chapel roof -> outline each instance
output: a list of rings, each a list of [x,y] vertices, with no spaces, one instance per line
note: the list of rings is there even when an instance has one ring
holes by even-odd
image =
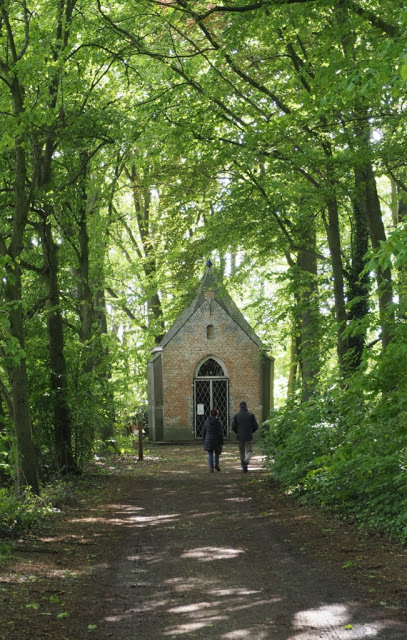
[[[214,295],[214,299],[235,322],[259,348],[264,348],[264,346],[232,299],[218,276],[212,267],[208,267],[202,279],[195,298],[190,305],[185,308],[175,321],[163,338],[159,347],[165,347],[184,325],[188,320],[206,300],[205,295],[205,291],[213,291]]]

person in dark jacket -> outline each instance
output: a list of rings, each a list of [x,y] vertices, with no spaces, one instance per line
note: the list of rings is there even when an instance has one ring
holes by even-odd
[[[240,411],[234,415],[232,422],[232,429],[236,434],[239,446],[241,464],[243,472],[247,472],[248,465],[252,455],[253,434],[258,428],[258,423],[253,413],[248,410],[246,402],[240,402]]]
[[[217,409],[212,409],[209,416],[207,418],[204,423],[203,430],[203,436],[204,450],[208,452],[208,457],[209,471],[213,472],[215,467],[216,471],[220,471],[219,460],[222,444],[223,446],[223,433],[221,424],[217,416]]]

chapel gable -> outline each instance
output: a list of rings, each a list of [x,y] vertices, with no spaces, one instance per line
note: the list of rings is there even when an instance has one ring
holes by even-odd
[[[273,358],[267,354],[264,346],[234,302],[212,269],[208,268],[193,301],[180,315],[165,335],[160,345],[154,349],[148,367],[150,437],[154,440],[171,441],[187,441],[201,439],[203,423],[210,410],[215,407],[219,410],[225,438],[229,438],[231,418],[242,400],[246,401],[251,410],[255,412],[260,422],[268,417],[272,403]]]

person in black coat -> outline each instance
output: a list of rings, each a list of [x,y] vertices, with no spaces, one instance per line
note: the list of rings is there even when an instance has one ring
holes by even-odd
[[[248,410],[246,402],[240,402],[240,411],[234,415],[232,422],[232,429],[236,434],[239,446],[241,464],[243,472],[247,472],[247,468],[252,454],[252,448],[253,434],[258,428],[258,423],[253,413]]]
[[[216,471],[220,471],[219,460],[222,444],[223,446],[223,433],[221,423],[217,416],[217,409],[212,409],[203,426],[203,438],[204,450],[208,452],[208,457],[209,471],[213,472],[215,467]]]

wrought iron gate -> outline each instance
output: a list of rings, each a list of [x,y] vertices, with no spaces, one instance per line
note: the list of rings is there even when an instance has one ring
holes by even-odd
[[[209,414],[210,409],[214,408],[218,409],[220,413],[219,417],[223,428],[224,437],[227,437],[229,416],[228,405],[228,379],[219,379],[214,378],[210,379],[194,379],[194,411],[195,433],[196,438],[202,437],[203,427],[204,422]]]

